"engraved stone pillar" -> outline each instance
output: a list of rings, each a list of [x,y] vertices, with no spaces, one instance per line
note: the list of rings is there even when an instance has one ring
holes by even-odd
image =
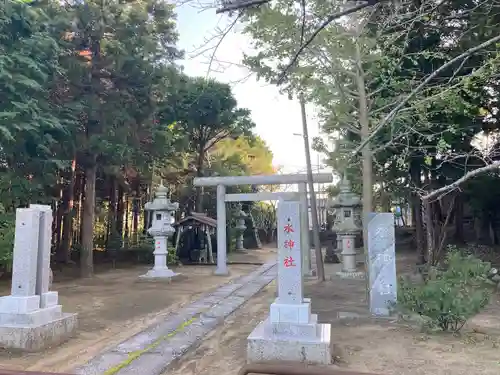
[[[33,205],[28,208],[21,208],[16,210],[16,228],[14,246],[13,269],[11,295],[0,298],[0,346],[11,349],[26,351],[38,351],[62,343],[74,334],[77,326],[77,314],[67,314],[62,312],[62,306],[58,304],[58,293],[49,291],[50,273],[50,256],[52,212],[50,206]]]
[[[278,207],[278,298],[270,305],[270,317],[259,324],[248,338],[247,355],[248,362],[277,361],[295,361],[322,364],[331,364],[332,360],[330,324],[317,324],[317,315],[311,313],[311,300],[303,297],[303,283],[300,220],[300,203],[293,201],[280,201]]]
[[[372,213],[368,218],[368,248],[369,284],[370,300],[369,302],[370,312],[374,315],[386,316],[391,314],[391,305],[397,301],[397,279],[395,259],[395,239],[394,216],[392,213]]]

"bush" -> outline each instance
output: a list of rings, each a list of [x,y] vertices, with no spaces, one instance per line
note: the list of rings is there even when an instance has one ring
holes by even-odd
[[[142,259],[148,263],[154,263],[154,256],[153,254],[155,246],[154,239],[148,236],[141,236],[136,244],[129,246],[127,250],[130,251],[135,252],[139,254],[143,254]],[[170,238],[168,245],[167,264],[170,265],[175,265],[179,264],[179,260],[175,252],[175,244],[172,244]]]
[[[439,268],[435,267],[431,268],[424,282],[416,283],[402,278],[399,284],[398,299],[396,309],[405,314],[419,315],[429,328],[438,328],[444,331],[458,332],[463,327],[467,320],[481,311],[489,302],[492,290],[492,284],[488,277],[492,266],[471,255],[465,255],[455,249],[451,248],[443,265]]]
[[[0,207],[0,270],[10,272],[12,265],[13,255],[13,251],[15,232],[15,214],[3,213],[3,207]]]

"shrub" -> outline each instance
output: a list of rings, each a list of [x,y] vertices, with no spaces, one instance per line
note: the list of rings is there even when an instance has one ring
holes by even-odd
[[[400,312],[413,315],[418,314],[429,327],[449,331],[458,332],[463,327],[467,320],[481,311],[489,302],[492,290],[492,284],[488,277],[492,265],[471,255],[465,255],[451,247],[444,263],[439,267],[430,268],[425,282],[416,283],[405,279],[401,279],[399,285],[397,308]]]
[[[143,254],[142,258],[144,262],[150,263],[154,263],[154,256],[153,254],[155,246],[154,239],[148,236],[141,236],[136,244],[128,246],[128,251],[132,251],[141,254]],[[175,244],[172,244],[170,238],[168,245],[167,264],[170,265],[174,265],[179,264],[179,260],[175,252]]]
[[[12,214],[3,212],[3,207],[0,207],[0,270],[9,272],[12,266],[13,252],[14,241],[15,233],[15,214]]]

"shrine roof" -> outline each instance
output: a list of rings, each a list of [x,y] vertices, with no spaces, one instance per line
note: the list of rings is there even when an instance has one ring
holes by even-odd
[[[173,224],[173,226],[186,225],[193,221],[199,223],[215,228],[217,227],[217,221],[210,217],[209,218],[206,214],[193,212],[190,215],[184,218]]]

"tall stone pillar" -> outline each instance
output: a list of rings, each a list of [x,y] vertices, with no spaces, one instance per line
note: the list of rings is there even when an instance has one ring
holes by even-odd
[[[227,259],[226,216],[226,205],[225,201],[226,189],[224,185],[218,185],[217,188],[217,265],[214,274],[224,276],[230,274],[227,266]]]
[[[38,351],[57,345],[65,341],[73,335],[77,327],[77,314],[62,313],[62,306],[58,304],[58,293],[49,291],[50,273],[50,256],[52,211],[50,206],[38,205],[33,205],[28,208],[21,208],[16,210],[16,222],[13,261],[12,283],[11,294],[0,298],[0,346],[5,348],[31,352]]]
[[[283,361],[295,361],[316,364],[332,364],[331,331],[331,324],[318,324],[316,315],[311,313],[311,299],[304,298],[303,291],[304,285],[302,267],[301,236],[302,236],[300,215],[301,203],[294,201],[280,201],[278,207],[278,298],[270,305],[270,317],[259,324],[248,337],[247,352],[247,358],[248,362]]]

